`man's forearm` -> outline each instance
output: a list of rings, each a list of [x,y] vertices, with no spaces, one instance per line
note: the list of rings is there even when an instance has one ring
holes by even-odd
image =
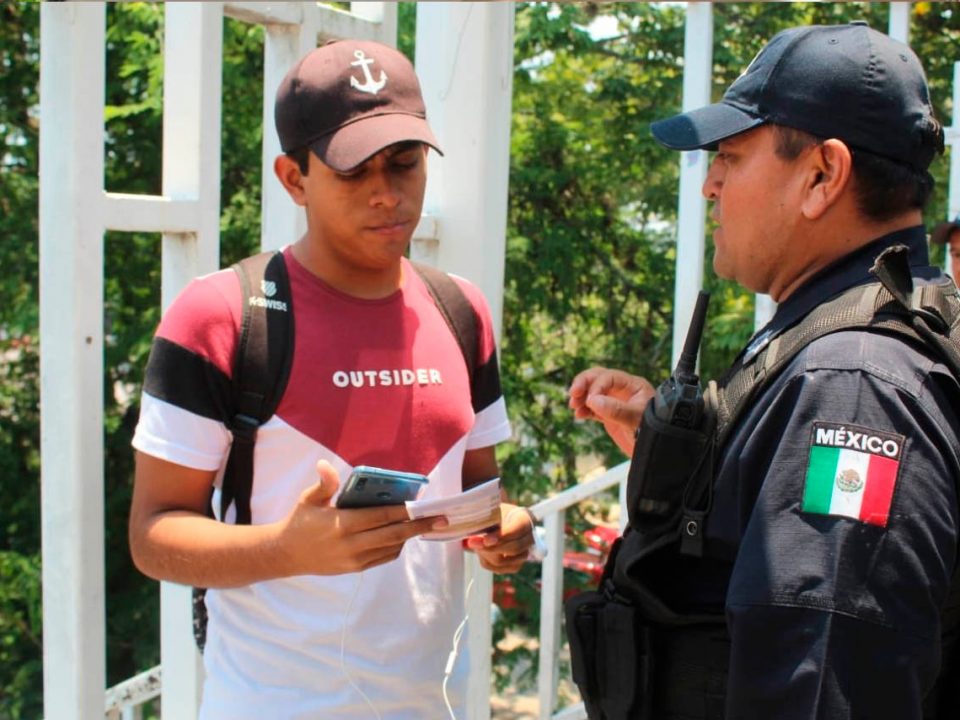
[[[189,511],[168,511],[144,522],[142,530],[131,534],[130,543],[134,562],[143,573],[155,579],[202,587],[235,587],[294,574],[296,570],[290,567],[290,560],[280,541],[280,526],[276,523],[261,525],[229,525]]]

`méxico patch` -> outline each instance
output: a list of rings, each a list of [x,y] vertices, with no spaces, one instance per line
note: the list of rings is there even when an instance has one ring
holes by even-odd
[[[893,493],[897,478],[904,440],[904,436],[857,426],[823,422],[814,422],[801,511],[809,513],[848,517],[881,527],[887,525]]]

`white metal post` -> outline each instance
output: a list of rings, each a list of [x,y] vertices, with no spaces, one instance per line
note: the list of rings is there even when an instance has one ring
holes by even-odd
[[[398,11],[396,2],[374,2],[364,1],[362,2],[350,2],[350,13],[355,16],[370,23],[374,32],[373,39],[385,44],[395,47],[397,43]]]
[[[498,338],[501,329],[503,274],[505,247],[513,59],[513,3],[458,2],[454,3],[422,3],[417,5],[417,71],[421,82],[429,121],[445,154],[442,159],[431,153],[424,213],[436,220],[431,225],[439,239],[436,261],[441,268],[473,280],[484,292],[490,305]],[[490,717],[491,643],[490,605],[492,593],[492,576],[468,555],[467,572],[475,584],[469,603],[468,643],[472,666],[467,701],[467,717],[471,720],[485,720]]]
[[[702,286],[704,274],[705,226],[706,201],[702,194],[702,187],[705,180],[708,166],[708,152],[701,150],[681,153],[680,179],[672,351],[671,367],[675,367],[684,342],[698,292]],[[683,92],[683,110],[687,111],[710,103],[710,88],[713,51],[713,12],[711,3],[703,2],[687,2],[685,32]]]
[[[192,200],[198,204],[198,226],[195,233],[165,233],[163,237],[162,278],[162,304],[165,309],[192,277],[219,269],[220,163],[222,36],[223,13],[220,3],[168,3],[165,10],[163,194],[175,200]],[[164,718],[188,720],[197,716],[202,685],[202,663],[193,641],[190,587],[164,582],[161,586],[161,664],[163,671],[161,705]]]
[[[541,612],[540,623],[540,643],[538,681],[539,713],[540,720],[549,720],[553,715],[553,710],[556,703],[559,672],[560,635],[563,583],[563,568],[565,509],[560,509],[544,517],[544,527],[547,539],[547,546],[552,549],[543,562],[541,582],[541,609],[547,607],[552,608],[553,612]]]
[[[263,249],[278,249],[299,239],[306,230],[305,214],[302,209],[293,202],[275,175],[273,168],[275,158],[281,153],[281,149],[274,118],[275,95],[280,83],[287,72],[301,56],[316,46],[317,28],[309,19],[304,23],[293,25],[270,24],[265,27],[262,164],[262,214],[261,245]]]
[[[40,71],[40,197],[39,201],[41,455],[44,714],[50,720],[103,717],[104,711],[105,663],[105,601],[103,477],[103,225],[102,219],[105,52],[105,7],[103,3],[44,3],[41,7],[41,48],[45,49]]]
[[[171,199],[196,201],[199,205],[196,238],[185,243],[183,234],[165,234],[163,245],[163,272],[162,303],[165,308],[192,277],[219,269],[220,157],[222,82],[222,7],[220,3],[170,3],[165,6],[165,25],[163,157],[163,195]]]
[[[431,152],[424,212],[439,222],[438,266],[472,280],[483,290],[489,302],[498,334],[501,327],[512,87],[514,7],[512,3],[442,2],[417,4],[417,71],[422,85],[429,121],[445,154],[442,158]]]
[[[955,62],[953,77],[953,105],[952,126],[946,129],[946,141],[950,150],[948,192],[948,219],[952,220],[960,214],[960,62]],[[944,260],[944,270],[951,273],[950,249],[947,245]],[[960,277],[954,279],[960,281]]]
[[[754,326],[757,330],[764,326],[773,316],[778,306],[768,294],[755,294]]]
[[[890,2],[888,25],[888,35],[893,38],[903,43],[908,44],[909,40],[910,2]]]

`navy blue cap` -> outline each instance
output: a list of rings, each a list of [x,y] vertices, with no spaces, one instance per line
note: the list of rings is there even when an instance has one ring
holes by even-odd
[[[854,149],[863,150],[924,171],[938,152],[943,152],[943,130],[934,115],[923,68],[911,48],[857,21],[847,25],[795,27],[776,34],[717,103],[653,123],[650,130],[658,141],[673,150],[714,149],[720,141],[769,122],[804,131],[820,138],[838,138]]]

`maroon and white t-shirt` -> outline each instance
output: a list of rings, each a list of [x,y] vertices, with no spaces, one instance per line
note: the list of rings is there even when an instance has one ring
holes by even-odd
[[[328,459],[345,480],[353,466],[364,464],[427,474],[430,481],[423,498],[460,493],[462,460],[465,450],[490,446],[509,438],[510,430],[501,393],[489,309],[479,290],[464,279],[455,278],[476,310],[481,343],[472,392],[461,349],[418,274],[405,261],[403,288],[383,300],[359,300],[332,289],[300,266],[287,248],[284,254],[290,276],[294,319],[294,356],[288,385],[275,415],[258,430],[251,509],[253,523],[273,522],[286,516],[302,491],[316,482],[316,461]],[[207,671],[202,718],[370,718],[366,695],[383,718],[441,717],[446,712],[441,691],[452,636],[464,612],[462,550],[460,544],[413,539],[396,561],[356,574],[327,577],[301,576],[208,593],[209,625],[204,661]],[[140,419],[133,444],[139,451],[191,468],[222,471],[231,441],[224,423],[241,314],[241,292],[236,274],[227,269],[192,281],[167,311],[156,334],[144,386]],[[455,708],[462,705],[469,662],[460,657],[447,687]]]

